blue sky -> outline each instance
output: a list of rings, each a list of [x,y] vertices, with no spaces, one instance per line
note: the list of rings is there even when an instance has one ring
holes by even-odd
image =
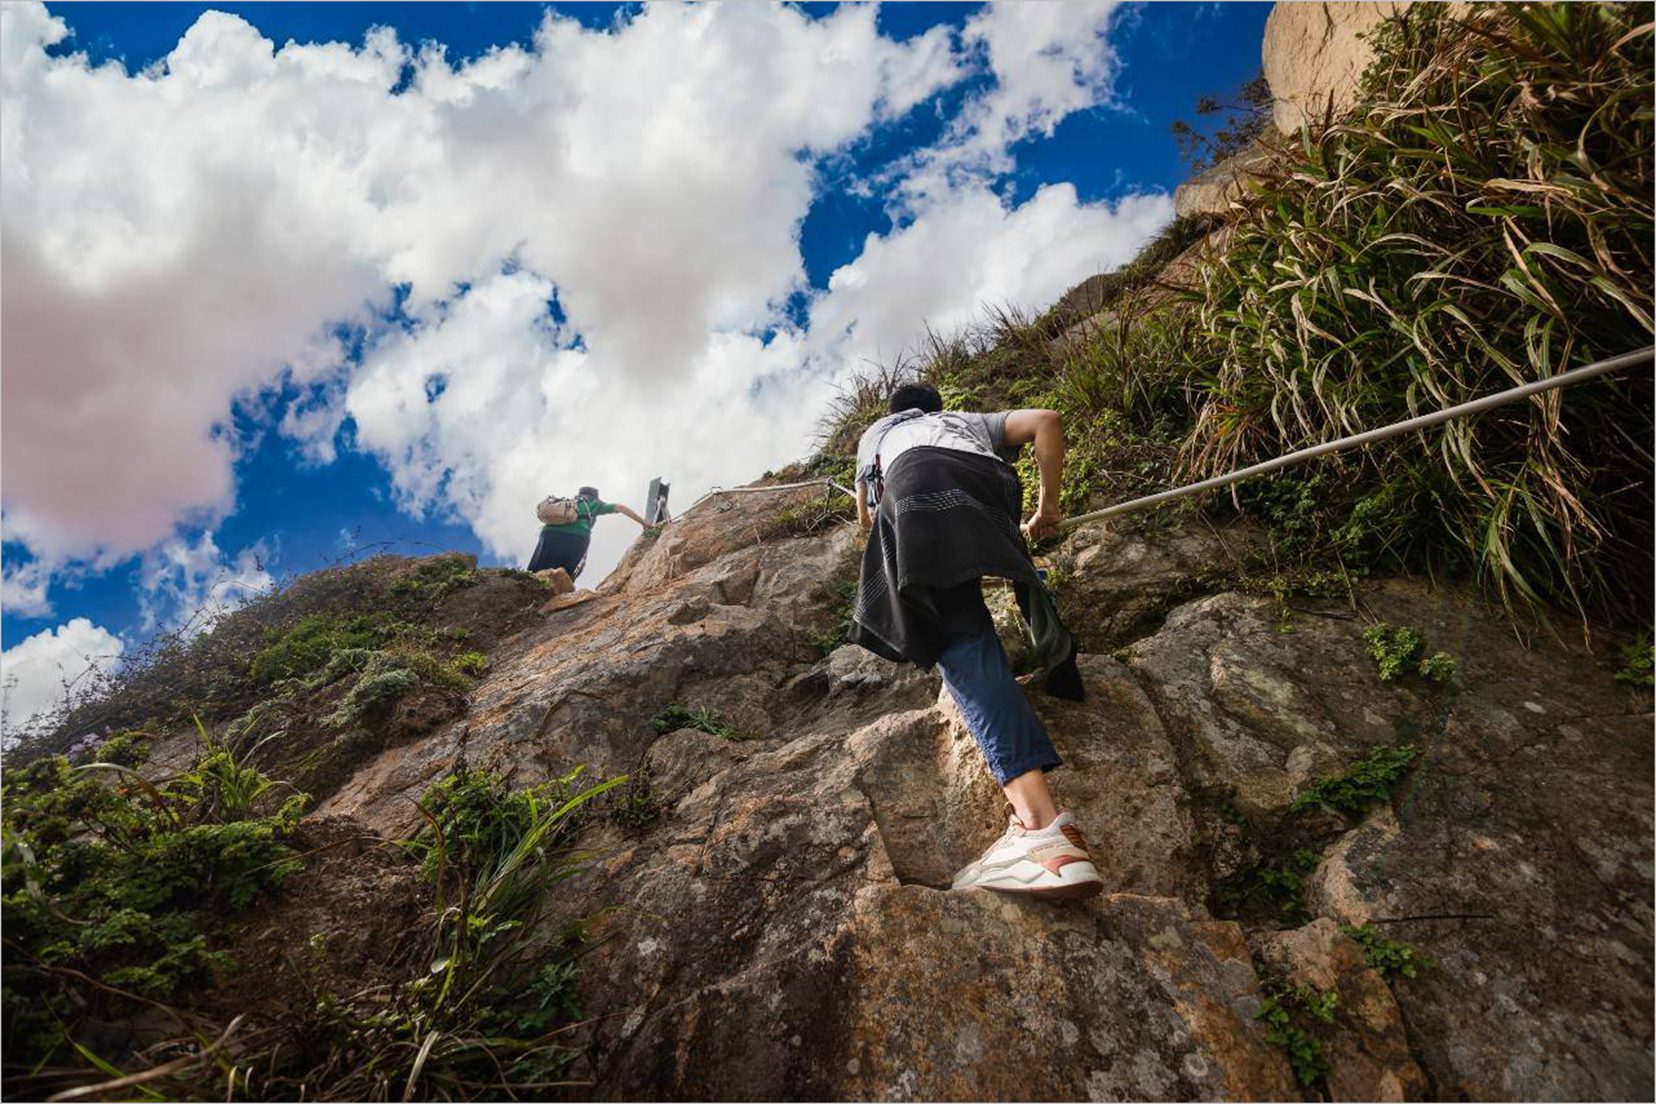
[[[521,563],[534,539],[534,491],[598,481],[608,498],[635,501],[653,473],[674,479],[676,501],[806,453],[819,401],[860,362],[891,358],[926,325],[959,326],[992,301],[1041,307],[1087,274],[1117,265],[1170,216],[1169,194],[1187,174],[1168,128],[1204,94],[1231,92],[1257,72],[1266,4],[883,5],[873,16],[828,5],[643,10],[639,5],[71,3],[9,9],[0,73],[12,134],[5,149],[4,475],[6,600],[0,622],[10,678],[27,680],[75,646],[130,647],[200,604],[382,543],[406,552],[459,549],[490,563]],[[594,547],[592,585],[636,531],[608,518]]]

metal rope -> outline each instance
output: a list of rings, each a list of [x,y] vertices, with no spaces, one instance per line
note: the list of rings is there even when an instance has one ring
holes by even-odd
[[[1061,525],[1061,529],[1068,530],[1085,523],[1156,505],[1295,464],[1338,450],[1382,440],[1415,430],[1425,428],[1638,364],[1652,359],[1653,347],[1648,347],[1603,360],[1547,378],[1376,429],[1299,450],[1217,477],[1139,498],[1067,519]]]

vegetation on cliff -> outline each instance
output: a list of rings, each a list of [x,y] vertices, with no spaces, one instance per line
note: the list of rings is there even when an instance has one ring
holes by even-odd
[[[1377,53],[1353,115],[1290,140],[1216,226],[1177,221],[1136,263],[1076,301],[1102,312],[1078,326],[1073,303],[1033,321],[1005,311],[973,333],[933,337],[924,356],[896,364],[850,388],[826,429],[825,452],[845,454],[893,378],[924,375],[956,406],[1049,405],[1065,413],[1073,449],[1064,495],[1070,511],[1213,475],[1648,345],[1652,331],[1652,37],[1649,4],[1482,5],[1462,12],[1421,4],[1377,31]],[[1562,608],[1592,619],[1650,605],[1652,378],[1644,371],[1594,382],[1238,486],[1234,503],[1269,522],[1280,554],[1365,570],[1425,569],[1475,575],[1512,607]],[[1205,237],[1205,246],[1165,269],[1169,247]]]
[[[945,963],[959,960],[962,930],[1004,949],[991,924],[1046,951],[1072,937],[931,893],[939,840],[904,835],[934,807],[902,804],[946,757],[905,729],[864,729],[854,773],[838,730],[786,754],[675,680],[737,637],[684,629],[709,615],[706,597],[665,600],[635,632],[684,633],[650,659],[661,685],[588,695],[595,713],[643,709],[654,766],[590,787],[575,773],[516,790],[498,775],[459,767],[421,794],[417,834],[366,839],[357,823],[299,814],[372,759],[459,717],[496,644],[525,623],[546,595],[532,578],[443,556],[420,561],[385,558],[304,577],[190,639],[167,640],[10,757],[5,792],[6,1089],[45,1093],[140,1071],[119,1091],[153,1097],[455,1098],[546,1093],[573,1077],[577,962],[592,945],[580,923],[551,906],[553,888],[580,868],[575,829],[600,812],[637,850],[617,884],[695,936],[663,951],[650,939],[614,953],[622,964],[684,962],[651,977],[652,993],[739,994],[674,1021],[743,1039],[806,1014],[758,998],[779,992],[817,1015],[849,974],[823,918],[872,882],[862,851],[875,843],[885,870],[861,920],[914,908],[888,946],[946,934]],[[1038,319],[1005,312],[979,331],[933,336],[925,355],[859,381],[833,416],[823,452],[793,473],[848,479],[849,452],[897,379],[926,374],[955,406],[1053,405],[1066,413],[1074,440],[1064,496],[1073,511],[1199,477],[1644,344],[1650,335],[1651,36],[1648,5],[1416,10],[1386,30],[1360,111],[1294,142],[1223,220],[1175,222],[1132,266],[1086,284]],[[1625,598],[1648,598],[1650,385],[1644,376],[1610,380],[1240,488],[1234,503],[1268,522],[1279,561],[1303,563],[1315,587],[1368,571],[1441,567],[1478,575],[1506,600],[1602,616]],[[1264,927],[1309,919],[1308,882],[1327,848],[1423,776],[1429,741],[1368,743],[1282,792],[1273,827],[1212,801],[1233,765],[1213,755],[1211,785],[1190,784],[1163,724],[1188,647],[1164,644],[1134,667],[1169,696],[1158,714],[1125,668],[1099,663],[1092,677],[1113,688],[1109,717],[1086,713],[1084,753],[1155,739],[1156,784],[1099,761],[1095,816],[1174,790],[1225,815],[1238,855],[1200,895]],[[1429,716],[1462,675],[1419,629],[1378,625],[1365,637],[1333,622],[1364,682],[1337,704],[1418,699]],[[772,692],[810,710],[838,692],[845,723],[906,700],[865,674],[793,668],[773,687],[753,657],[720,677],[745,680],[735,706]],[[1272,992],[1261,1021],[1304,1084],[1327,1079],[1332,996],[1290,987]],[[1180,798],[1167,797],[1163,835],[1114,833],[1158,857],[1137,873],[1170,899],[1199,878]],[[754,654],[787,652],[791,632],[825,655],[844,637],[845,586],[813,577],[830,599],[818,622],[743,628]],[[1394,979],[1428,974],[1428,955],[1384,929],[1349,927],[1371,967]],[[777,541],[823,533],[843,516],[844,504],[807,502],[768,517],[755,536]],[[625,1044],[636,1065],[696,1086],[669,1033]],[[1230,690],[1261,726],[1289,695],[1236,678]],[[704,763],[736,764],[705,801],[678,805]],[[1247,633],[1222,609],[1225,637],[1275,649],[1288,617]],[[1629,647],[1622,682],[1649,687],[1649,638]],[[488,737],[557,761],[534,726]],[[264,987],[290,1015],[241,1019],[248,994]],[[600,1017],[616,1051],[638,1026],[612,1006]],[[1110,991],[1097,1016],[1155,992],[1150,980]],[[1155,920],[1117,965],[1174,929],[1152,903]],[[894,972],[883,955],[879,972],[930,992],[939,974]],[[869,1012],[883,1024],[917,1005],[895,998]],[[689,833],[682,818],[717,810],[717,827]],[[498,713],[543,719],[521,695]],[[973,1005],[916,1012],[946,1024]],[[1132,1030],[1160,1031],[1130,1006]],[[1191,940],[1224,934],[1206,919]],[[969,817],[937,830],[971,835]]]

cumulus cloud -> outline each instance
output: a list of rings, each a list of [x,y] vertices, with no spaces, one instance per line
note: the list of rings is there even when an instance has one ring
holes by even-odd
[[[1111,102],[1119,61],[1107,35],[1120,4],[1107,0],[1103,2],[989,3],[965,25],[962,37],[967,49],[981,59],[995,79],[987,92],[969,100],[936,145],[915,155],[901,167],[900,191],[909,201],[947,193],[964,181],[969,183],[1012,167],[1011,147],[1026,138],[1051,135],[1059,123],[1070,114]]]
[[[868,360],[888,362],[912,344],[925,324],[945,334],[978,320],[985,305],[1048,304],[1084,277],[1131,260],[1143,243],[1172,218],[1171,200],[1165,195],[1130,196],[1115,204],[1082,204],[1070,184],[1045,186],[1023,205],[1012,208],[985,185],[962,187],[931,203],[907,226],[884,237],[870,235],[858,259],[831,274],[828,294],[813,306],[810,317],[811,338],[825,347],[838,346],[835,356],[848,364]]]
[[[532,41],[454,65],[437,45],[412,50],[381,29],[359,45],[274,45],[238,16],[205,12],[164,60],[141,74],[44,53],[66,28],[37,3],[0,7],[0,211],[6,399],[2,452],[7,535],[50,565],[143,554],[154,625],[210,593],[213,571],[250,581],[264,568],[220,555],[210,530],[234,505],[232,405],[278,387],[297,397],[278,420],[307,463],[330,463],[348,417],[348,440],[382,459],[403,509],[465,520],[494,553],[522,559],[535,539],[531,504],[547,491],[596,482],[610,497],[635,502],[650,475],[668,474],[680,494],[745,479],[803,451],[823,397],[858,358],[894,355],[928,324],[947,328],[991,301],[1043,305],[1079,278],[1124,259],[1170,213],[1164,197],[1088,205],[1056,186],[1013,208],[987,187],[1012,144],[1108,97],[1115,61],[1105,36],[1111,4],[988,5],[956,36],[942,26],[900,44],[879,35],[873,8],[847,7],[817,21],[790,7],[739,4],[651,6],[605,32],[548,13]],[[901,227],[869,243],[811,303],[808,328],[790,328],[781,306],[806,287],[797,233],[816,193],[815,164],[975,71],[990,77],[935,149],[901,166],[911,177]],[[601,523],[591,562],[596,577],[632,535],[623,519]],[[22,569],[7,574],[8,593],[47,595]],[[194,542],[175,535],[181,523],[205,529]]]
[[[275,582],[265,565],[269,555],[263,541],[243,549],[232,559],[221,554],[213,532],[202,532],[194,541],[181,537],[168,540],[144,555],[140,572],[140,592],[141,630],[147,632],[159,629],[193,635],[209,629],[220,618],[267,589]]]
[[[0,654],[0,714],[6,734],[19,732],[64,706],[66,699],[96,674],[117,665],[125,646],[118,637],[82,616],[29,637]]]
[[[38,560],[18,563],[7,563],[0,571],[0,607],[13,616],[32,618],[50,616],[53,608],[49,598],[49,587],[52,576],[50,565]]]

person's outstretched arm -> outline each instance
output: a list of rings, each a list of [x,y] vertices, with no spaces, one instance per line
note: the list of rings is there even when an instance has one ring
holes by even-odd
[[[861,529],[866,532],[872,527],[872,516],[867,503],[867,486],[863,481],[859,480],[854,483],[854,487],[857,506],[858,522]]]
[[[1060,501],[1065,449],[1061,416],[1057,411],[1048,409],[1024,409],[1011,412],[1007,418],[1004,429],[1004,443],[1015,448],[1033,442],[1039,474],[1039,488],[1035,512],[1023,525],[1030,538],[1038,539],[1056,532],[1064,517]]]
[[[649,523],[640,515],[625,505],[615,504],[614,511],[633,520],[645,528],[649,528]]]

